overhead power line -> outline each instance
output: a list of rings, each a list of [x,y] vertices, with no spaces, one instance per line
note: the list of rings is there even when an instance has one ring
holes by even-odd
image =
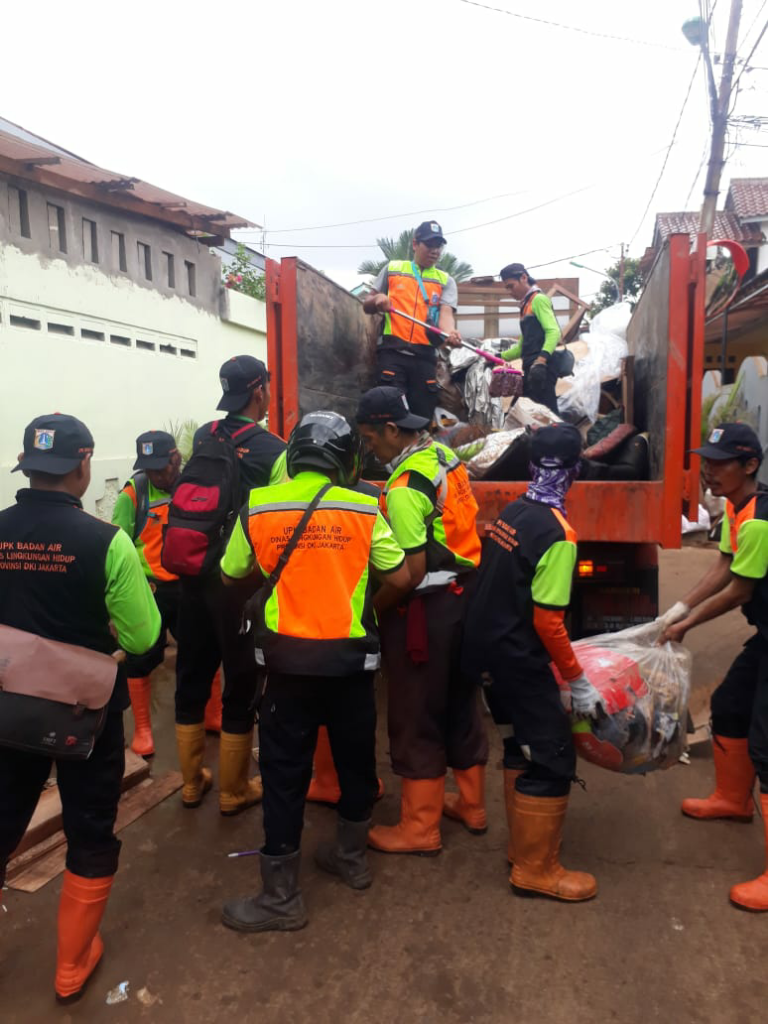
[[[461,2],[471,6],[506,15],[517,19],[540,24],[597,38],[663,49],[669,51],[681,52],[683,48],[652,41],[617,35],[584,28],[579,26],[562,23],[497,7],[471,0],[458,0]]]
[[[430,214],[450,212],[475,206],[503,198],[507,198],[524,194],[531,190],[522,190],[518,191],[500,194],[449,207],[424,209],[391,215],[340,222],[332,224],[318,225],[296,228],[269,229],[269,234],[282,233],[289,233],[319,230],[327,230],[335,228],[359,225],[397,219],[424,214]]]
[[[678,131],[684,115],[698,71],[701,58],[700,50],[694,68],[672,136],[657,179],[637,227],[629,242],[631,246],[641,229],[655,197],[666,169],[671,151],[675,144]]]

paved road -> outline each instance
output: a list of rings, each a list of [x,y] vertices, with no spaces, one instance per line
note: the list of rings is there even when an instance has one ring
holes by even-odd
[[[488,778],[490,825],[487,835],[473,838],[457,824],[445,823],[443,855],[427,859],[372,854],[376,884],[365,894],[355,894],[314,869],[308,852],[333,831],[333,812],[315,806],[307,810],[303,883],[311,924],[299,934],[240,936],[219,925],[221,899],[255,889],[257,868],[254,859],[227,860],[226,852],[256,847],[261,839],[259,811],[222,820],[211,797],[198,812],[185,812],[173,797],[125,831],[120,873],[102,930],[108,952],[84,999],[73,1009],[56,1008],[51,994],[58,880],[33,896],[7,893],[10,912],[0,922],[0,985],[3,1022],[81,1021],[129,1024],[138,1021],[201,1024],[228,1021],[367,1024],[503,1024],[592,1024],[596,1021],[623,1024],[756,1024],[768,1019],[768,915],[749,915],[729,907],[727,887],[760,872],[763,862],[762,824],[700,823],[681,818],[678,808],[684,794],[705,794],[711,774],[709,744],[696,746],[691,765],[644,778],[626,778],[583,766],[587,790],[574,792],[565,838],[563,862],[595,872],[601,888],[597,901],[577,907],[517,898],[507,891],[499,742],[494,738]],[[696,655],[694,708],[700,708],[746,632],[737,614],[691,636]],[[709,553],[695,548],[663,556],[663,600],[673,599],[700,573]],[[158,771],[173,765],[170,675],[161,695]],[[381,733],[380,761],[388,792],[375,814],[383,822],[397,819],[397,788],[385,765],[386,745]],[[127,979],[129,1001],[107,1007],[107,992]]]

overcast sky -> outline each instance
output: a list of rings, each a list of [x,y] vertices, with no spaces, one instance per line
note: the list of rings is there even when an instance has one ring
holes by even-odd
[[[458,0],[262,0],[224,4],[136,0],[126,5],[40,0],[33,7],[10,3],[3,12],[2,115],[96,163],[265,224],[268,256],[299,255],[348,287],[356,283],[358,262],[379,254],[375,242],[433,216],[443,224],[451,251],[472,264],[476,273],[494,273],[513,259],[532,266],[598,248],[582,261],[600,269],[611,264],[624,240],[638,256],[651,241],[654,212],[700,207],[709,124],[704,74],[700,65],[662,182],[646,217],[642,218],[675,128],[699,53],[679,31],[684,20],[699,13],[696,0],[582,0],[487,0],[490,6],[570,26],[571,30],[499,13]],[[728,177],[768,174],[768,132],[741,130],[725,172]],[[768,35],[742,78],[737,114],[768,114]],[[768,12],[761,0],[745,0],[739,51],[745,57]],[[569,267],[567,260],[541,269],[542,276],[582,276],[582,293],[594,292],[601,279]],[[714,17],[715,50],[723,50],[729,1],[718,0]],[[365,219],[370,223],[303,231],[285,231]],[[646,44],[605,39],[587,32],[626,37]],[[260,247],[261,231],[247,237]]]

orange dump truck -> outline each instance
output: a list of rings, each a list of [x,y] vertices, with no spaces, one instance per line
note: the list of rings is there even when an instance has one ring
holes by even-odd
[[[673,235],[659,253],[628,329],[629,352],[634,358],[630,397],[634,425],[649,435],[650,479],[618,482],[577,482],[568,496],[569,517],[579,535],[579,556],[571,613],[571,627],[574,637],[616,630],[654,618],[658,611],[658,547],[680,548],[682,511],[696,518],[699,491],[698,462],[686,453],[699,442],[703,356],[705,262],[703,238],[693,254],[688,235]],[[270,428],[285,438],[304,412],[326,407],[353,416],[359,394],[373,384],[373,342],[371,318],[364,314],[361,301],[298,258],[267,261],[268,361],[272,376]],[[480,509],[480,535],[508,503],[525,491],[526,483],[476,481],[471,485]]]

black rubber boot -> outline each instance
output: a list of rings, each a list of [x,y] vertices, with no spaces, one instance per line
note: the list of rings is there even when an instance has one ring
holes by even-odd
[[[273,930],[284,931],[298,930],[306,926],[308,921],[298,880],[300,861],[300,851],[280,857],[271,857],[262,853],[260,857],[260,864],[263,890],[257,897],[245,897],[228,901],[223,905],[222,920],[226,926],[235,930],[249,932],[260,932]]]
[[[338,817],[336,843],[321,843],[315,853],[315,862],[322,869],[341,878],[344,883],[355,890],[362,890],[371,886],[372,879],[367,860],[367,837],[371,823],[370,819],[362,822],[350,822]]]

